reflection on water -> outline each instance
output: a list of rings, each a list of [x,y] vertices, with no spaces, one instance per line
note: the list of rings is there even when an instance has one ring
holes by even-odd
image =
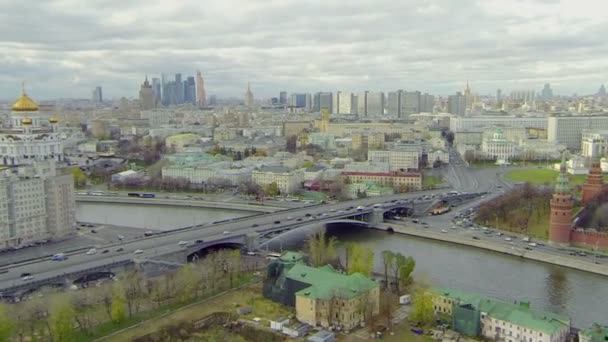
[[[337,236],[340,242],[357,242],[373,249],[375,254],[374,266],[376,271],[382,272],[381,252],[386,249],[416,258],[416,269],[413,277],[429,282],[434,286],[449,287],[478,293],[507,301],[520,300],[529,300],[533,307],[569,315],[575,327],[586,327],[597,321],[605,321],[608,315],[608,278],[603,276],[473,248],[456,245],[352,226],[342,225],[328,229],[328,234]],[[307,235],[315,229],[309,228],[291,232],[273,240],[269,245],[270,250],[295,249],[303,246]]]
[[[569,296],[570,286],[568,278],[563,269],[554,269],[549,272],[546,278],[547,289],[547,293],[551,310],[557,312],[565,310],[564,304]]]

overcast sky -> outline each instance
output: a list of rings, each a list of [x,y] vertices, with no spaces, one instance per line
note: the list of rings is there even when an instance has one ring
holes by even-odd
[[[102,85],[105,98],[124,96],[136,97],[144,75],[157,76],[161,73],[191,75],[199,68],[205,77],[207,94],[242,97],[249,80],[256,98],[278,96],[278,91],[347,91],[407,89],[445,95],[462,90],[467,79],[476,93],[489,94],[502,87],[504,93],[518,89],[539,89],[549,81],[557,94],[593,94],[608,77],[608,0],[317,0],[61,0],[0,0],[0,98],[7,99],[16,97],[24,80],[29,94],[38,99],[77,97],[90,98],[93,86]]]

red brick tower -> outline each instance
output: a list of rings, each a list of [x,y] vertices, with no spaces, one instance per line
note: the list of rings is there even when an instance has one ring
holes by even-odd
[[[582,192],[581,201],[583,206],[587,204],[601,193],[604,187],[603,179],[600,161],[598,158],[592,158],[589,172],[585,182],[582,187]]]
[[[549,242],[558,245],[568,245],[570,241],[570,235],[572,223],[572,217],[573,201],[564,155],[560,169],[560,173],[557,179],[557,182],[553,196],[550,202],[551,211],[550,215]]]

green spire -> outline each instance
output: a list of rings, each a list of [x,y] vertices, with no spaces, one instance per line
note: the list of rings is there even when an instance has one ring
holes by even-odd
[[[560,167],[560,172],[557,178],[555,189],[557,192],[570,193],[571,189],[569,179],[567,172],[566,155],[567,151],[562,152],[562,161]]]

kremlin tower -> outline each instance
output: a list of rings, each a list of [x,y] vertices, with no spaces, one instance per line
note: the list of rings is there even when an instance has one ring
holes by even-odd
[[[585,182],[582,187],[581,205],[585,206],[586,205],[600,194],[605,187],[603,182],[603,178],[600,161],[598,158],[592,158],[589,172]]]
[[[560,173],[558,177],[553,196],[550,202],[550,214],[549,242],[559,245],[568,245],[570,242],[570,235],[572,227],[573,209],[573,201],[565,159],[565,154],[564,152],[560,169]]]

